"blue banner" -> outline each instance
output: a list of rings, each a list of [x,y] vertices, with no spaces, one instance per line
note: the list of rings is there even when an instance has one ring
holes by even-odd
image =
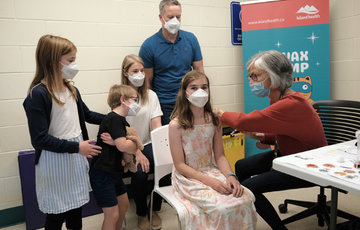
[[[293,65],[294,73],[293,72],[294,82],[291,89],[301,93],[310,103],[319,100],[323,100],[330,99],[330,53],[329,30],[329,1],[302,0],[292,1],[287,1],[276,1],[248,4],[242,3],[243,40],[244,92],[245,113],[249,113],[255,110],[261,110],[269,106],[270,100],[267,98],[259,98],[253,95],[248,84],[247,76],[246,63],[254,54],[268,50],[276,50],[283,53],[289,58]],[[246,138],[245,152],[247,157],[263,151],[256,147],[257,140]]]

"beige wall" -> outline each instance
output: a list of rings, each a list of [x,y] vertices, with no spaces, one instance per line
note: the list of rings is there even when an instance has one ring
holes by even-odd
[[[355,100],[360,101],[360,0],[349,0],[345,1],[339,0],[330,0],[330,67],[331,79],[331,99]]]
[[[35,62],[34,55],[38,39],[43,35],[48,33],[69,38],[78,48],[77,61],[81,70],[74,80],[81,93],[86,104],[93,110],[105,113],[107,109],[106,101],[108,89],[112,84],[119,83],[121,63],[124,56],[131,53],[137,54],[144,39],[157,32],[160,27],[158,16],[158,0],[75,0],[50,1],[42,0],[0,0],[0,210],[22,205],[20,182],[17,157],[19,151],[31,149],[25,114],[23,110],[22,103],[35,70]],[[182,29],[193,32],[198,38],[203,52],[205,70],[210,79],[214,105],[225,110],[242,112],[243,106],[242,46],[232,46],[230,36],[230,0],[180,0],[183,6]],[[331,99],[343,99],[360,100],[360,49],[360,0],[330,0],[331,92]],[[96,137],[97,126],[89,126],[91,137]]]

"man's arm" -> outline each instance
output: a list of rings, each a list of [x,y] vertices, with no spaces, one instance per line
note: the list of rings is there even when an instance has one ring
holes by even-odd
[[[192,63],[194,71],[195,70],[197,70],[203,73],[204,73],[203,60],[199,60],[201,61],[196,61]]]
[[[153,68],[145,68],[145,73],[146,81],[148,88],[148,89],[152,89],[153,72]]]

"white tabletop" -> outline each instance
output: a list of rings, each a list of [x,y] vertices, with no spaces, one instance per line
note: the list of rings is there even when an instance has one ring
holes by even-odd
[[[331,186],[354,193],[360,195],[360,178],[360,170],[354,168],[353,163],[350,159],[345,158],[345,163],[338,163],[335,158],[335,154],[343,154],[346,156],[347,149],[354,150],[356,140],[352,140],[344,143],[328,146],[282,157],[276,158],[273,162],[273,169],[311,182],[323,186]],[[356,178],[353,180],[346,178],[340,179],[334,176],[334,171],[336,168],[339,172],[340,166],[342,170],[355,171],[352,175]],[[330,164],[336,167],[330,169],[328,173],[320,171],[321,167],[317,168],[312,168],[306,167],[307,164],[313,162],[322,162],[323,164]]]

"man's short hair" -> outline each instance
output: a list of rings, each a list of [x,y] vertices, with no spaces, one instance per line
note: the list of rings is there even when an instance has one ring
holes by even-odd
[[[181,5],[180,2],[179,2],[176,0],[162,0],[159,5],[159,11],[161,15],[164,15],[165,11],[164,7],[166,6],[164,5],[169,5],[169,6],[173,5],[177,5],[180,6],[181,9]]]

